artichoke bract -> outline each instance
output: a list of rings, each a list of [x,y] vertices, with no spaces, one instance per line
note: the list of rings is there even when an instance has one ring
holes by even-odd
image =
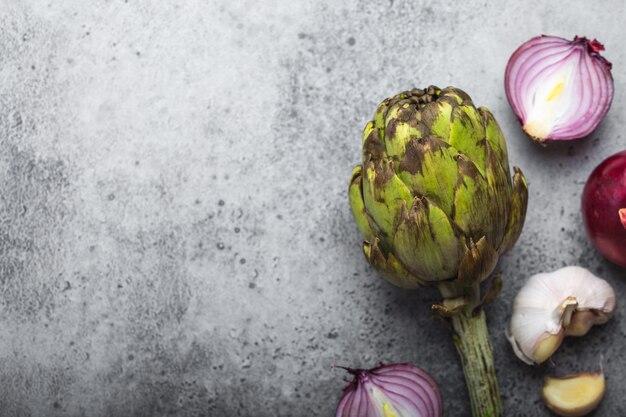
[[[488,109],[475,107],[470,97],[460,89],[449,87],[442,89],[432,86],[425,89],[414,89],[384,100],[378,107],[373,120],[366,125],[363,135],[363,163],[354,169],[350,183],[349,200],[358,227],[364,237],[363,250],[370,264],[388,281],[403,288],[415,288],[430,284],[438,285],[445,301],[433,308],[451,320],[456,334],[455,343],[462,357],[473,409],[475,416],[499,415],[501,408],[484,314],[480,306],[494,298],[501,285],[499,278],[493,279],[489,291],[481,297],[480,284],[491,275],[500,256],[512,247],[520,235],[525,218],[528,194],[526,181],[521,171],[516,168],[511,179],[505,139],[494,117]]]

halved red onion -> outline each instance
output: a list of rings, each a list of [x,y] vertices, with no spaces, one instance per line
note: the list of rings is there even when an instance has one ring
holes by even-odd
[[[611,104],[614,92],[613,79],[611,73],[612,64],[599,54],[605,48],[599,41],[577,36],[571,41],[558,37],[542,35],[531,39],[519,47],[510,58],[505,72],[505,90],[510,104],[527,134],[534,139],[542,142],[548,140],[567,140],[581,138],[591,133],[598,125],[607,112]]]
[[[382,365],[373,369],[367,370],[339,367],[348,371],[355,378],[344,389],[344,394],[338,405],[336,412],[336,417],[441,417],[443,413],[442,399],[438,385],[430,375],[411,364],[398,364]]]

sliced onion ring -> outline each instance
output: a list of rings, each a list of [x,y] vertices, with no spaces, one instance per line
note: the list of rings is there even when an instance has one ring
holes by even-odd
[[[442,399],[438,385],[429,374],[411,364],[390,364],[367,370],[347,368],[336,366],[344,369],[355,377],[344,389],[344,394],[338,405],[336,412],[336,417],[377,417],[384,416],[413,417],[441,417],[443,413]]]
[[[577,36],[571,41],[559,37],[542,35],[531,39],[519,47],[510,58],[505,72],[505,88],[508,100],[523,127],[524,131],[532,138],[541,142],[548,140],[567,140],[581,138],[591,133],[598,125],[609,109],[613,98],[614,88],[611,72],[612,64],[599,54],[605,48],[599,41]]]

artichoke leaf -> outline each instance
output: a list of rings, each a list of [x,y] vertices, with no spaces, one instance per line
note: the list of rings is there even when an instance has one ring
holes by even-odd
[[[482,299],[481,300],[480,305],[485,305],[493,302],[501,292],[503,284],[502,275],[501,273],[496,273],[491,279],[489,283],[488,282],[488,287]]]
[[[400,162],[397,174],[412,191],[414,195],[426,196],[431,201],[444,210],[447,214],[451,214],[454,202],[454,189],[458,179],[457,163],[455,158],[458,153],[446,143],[433,136],[424,138],[412,139],[407,146],[406,154]]]
[[[362,166],[360,164],[354,168],[349,188],[349,201],[357,226],[363,237],[367,240],[372,239],[374,235],[370,227],[364,203],[362,191]]]
[[[456,276],[458,263],[461,253],[462,243],[458,236],[452,223],[445,212],[427,199],[416,197],[410,210],[404,204],[400,221],[393,238],[394,253],[403,264],[413,273],[428,281],[437,281],[451,278]]]
[[[402,100],[391,107],[388,112],[384,134],[384,143],[387,155],[391,158],[402,158],[406,151],[407,144],[414,138],[422,138],[428,130],[420,123],[421,115],[417,110],[416,105],[408,100]]]
[[[393,284],[403,288],[412,289],[425,285],[425,281],[416,276],[408,271],[404,265],[391,253],[385,257],[380,247],[380,240],[376,237],[373,243],[366,241],[363,242],[363,251],[368,261],[376,270],[381,276]]]
[[[363,133],[363,142],[362,146],[363,152],[363,161],[365,164],[370,160],[376,162],[386,157],[384,145],[379,135],[379,130],[375,128],[373,122],[369,122],[366,126]]]
[[[458,181],[455,188],[453,219],[455,223],[463,232],[468,237],[478,241],[484,236],[488,235],[492,227],[492,218],[495,214],[491,205],[487,181],[479,171],[473,162],[463,155],[457,156]]]
[[[502,243],[498,251],[501,255],[507,252],[514,246],[520,235],[525,221],[528,197],[528,187],[524,176],[520,168],[514,167],[515,174],[513,178],[513,191],[511,201],[511,211],[508,217],[508,221],[504,238]]]
[[[425,126],[429,128],[431,134],[448,143],[449,139],[451,126],[453,105],[447,101],[440,101],[428,103],[422,110],[422,120]]]
[[[474,285],[475,283],[484,281],[492,272],[496,265],[498,260],[498,256],[492,244],[488,241],[486,237],[482,237],[479,241],[475,243],[471,240],[459,264],[458,283],[464,286]]]
[[[449,138],[449,143],[461,153],[468,157],[476,166],[480,172],[484,175],[486,165],[485,134],[481,115],[473,106],[460,106],[454,108],[452,112],[452,121]]]
[[[387,110],[389,106],[392,101],[392,98],[387,98],[381,102],[377,108],[375,113],[373,122],[376,129],[384,129],[385,125],[385,121]],[[394,96],[393,100],[395,100]]]
[[[449,86],[440,91],[440,97],[445,98],[449,98],[453,100],[460,105],[462,104],[467,105],[474,105],[469,95],[464,91],[454,87]]]
[[[502,166],[507,173],[510,171],[508,160],[508,154],[505,139],[502,130],[492,114],[487,108],[481,107],[478,110],[482,116],[485,131],[486,139],[492,150],[496,153],[497,159],[501,162]]]
[[[399,221],[403,205],[412,204],[413,197],[409,189],[394,172],[390,161],[383,160],[375,164],[370,161],[367,165],[365,173],[362,177],[362,184],[363,199],[367,213],[372,221],[370,225],[375,234],[379,236],[384,242],[388,242]]]
[[[380,135],[381,139],[384,138],[384,132],[385,128],[389,121],[388,117],[392,109],[396,107],[397,103],[407,98],[406,93],[402,93],[390,98],[387,98],[380,103],[376,110],[374,117],[374,127],[379,130]]]
[[[488,188],[490,199],[489,203],[493,216],[490,220],[492,224],[489,233],[486,235],[496,248],[500,246],[504,238],[507,224],[511,209],[512,190],[508,171],[505,170],[497,157],[496,153],[491,150],[491,146],[487,143],[487,164],[486,177],[489,185]]]

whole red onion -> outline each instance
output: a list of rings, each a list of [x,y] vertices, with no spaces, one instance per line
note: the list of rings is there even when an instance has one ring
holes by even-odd
[[[339,367],[346,370],[354,376],[353,381],[344,388],[344,393],[336,411],[336,417],[385,417],[389,416],[406,417],[441,417],[443,413],[442,399],[438,385],[430,375],[411,364],[390,364],[367,370]]]
[[[582,209],[584,222],[587,233],[594,245],[606,258],[622,267],[626,267],[626,151],[622,151],[603,161],[591,174],[585,186],[582,197]]]

